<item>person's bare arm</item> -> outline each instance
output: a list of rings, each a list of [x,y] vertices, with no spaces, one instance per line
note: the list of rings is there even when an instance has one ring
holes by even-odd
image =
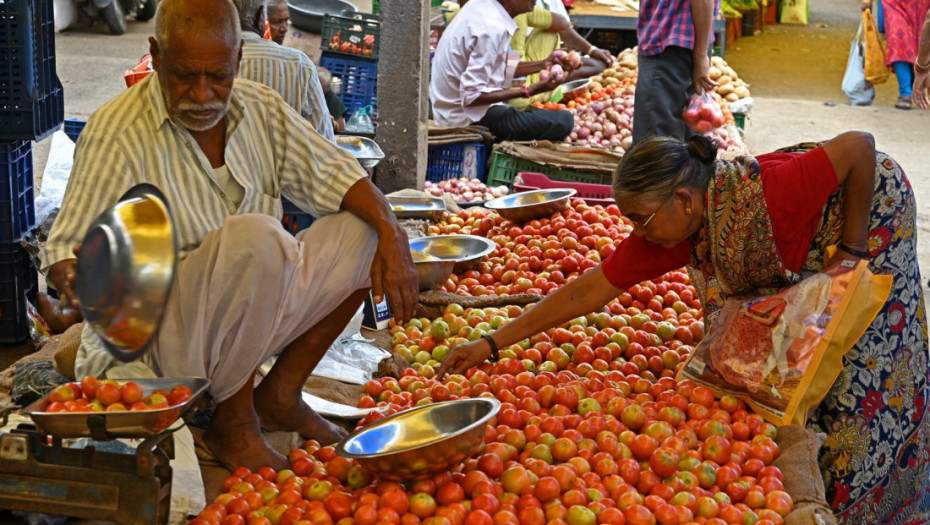
[[[550,295],[517,318],[494,332],[493,338],[498,347],[503,348],[526,338],[575,318],[597,310],[619,295],[623,291],[610,284],[603,272],[602,267],[598,266]],[[490,346],[486,340],[478,340],[457,346],[448,354],[437,371],[437,376],[441,377],[447,373],[462,373],[469,368],[484,361],[490,354]]]
[[[913,90],[913,98],[918,107],[925,109],[930,109],[930,79],[930,11],[928,11],[923,24],[919,41],[918,52],[914,66],[915,74]]]
[[[874,188],[875,158],[874,139],[870,133],[853,131],[844,133],[825,143],[823,147],[832,164],[837,177],[838,185],[843,187],[845,191],[843,243],[855,250],[867,250],[869,227],[869,219]]]
[[[400,323],[406,323],[414,314],[418,299],[418,277],[411,257],[407,235],[398,223],[389,203],[379,189],[366,177],[354,183],[343,198],[341,207],[364,221],[374,229],[378,236],[378,246],[371,267],[372,292],[376,302],[386,295],[395,320]]]
[[[692,75],[694,88],[697,94],[701,94],[712,89],[716,84],[709,76],[710,61],[708,55],[709,46],[713,28],[714,0],[691,0],[691,8],[694,25],[694,33],[695,39],[693,53],[693,71]]]

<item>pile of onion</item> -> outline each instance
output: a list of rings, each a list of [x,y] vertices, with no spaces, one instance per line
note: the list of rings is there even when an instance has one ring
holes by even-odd
[[[464,178],[442,180],[438,182],[426,181],[424,185],[424,191],[433,196],[439,197],[445,194],[451,195],[456,202],[479,202],[489,200],[509,194],[509,188],[502,186],[489,187],[479,180],[470,178],[462,177]]]

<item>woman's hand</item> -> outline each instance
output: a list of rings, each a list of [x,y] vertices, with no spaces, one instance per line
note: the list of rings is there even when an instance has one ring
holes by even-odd
[[[861,3],[860,7],[862,11],[864,11],[868,9],[871,9],[872,5],[872,4],[871,0],[863,0]]]
[[[446,374],[463,374],[470,368],[478,365],[485,361],[491,353],[490,345],[482,337],[477,340],[455,346],[442,362],[436,372],[436,377],[440,379],[444,378]]]

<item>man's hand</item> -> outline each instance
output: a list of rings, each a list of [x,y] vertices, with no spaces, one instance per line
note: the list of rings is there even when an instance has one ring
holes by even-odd
[[[62,308],[68,307],[79,310],[80,306],[74,287],[76,272],[76,264],[77,258],[66,259],[52,265],[48,270],[47,278],[58,292]],[[80,246],[73,248],[73,253],[77,256],[80,250]]]
[[[693,61],[693,83],[696,94],[701,95],[706,91],[710,91],[718,84],[709,77],[710,58],[704,53],[695,53]]]
[[[446,374],[462,374],[470,368],[480,364],[485,361],[491,352],[488,343],[483,339],[480,338],[474,341],[456,346],[452,350],[445,358],[440,365],[436,372],[436,377],[441,380]]]
[[[598,48],[592,52],[589,56],[605,63],[607,67],[611,67],[614,59],[610,52],[604,49]]]
[[[535,95],[553,90],[563,83],[568,74],[564,74],[561,79],[555,79],[554,77],[550,77],[546,80],[541,80],[528,86],[531,95]]]
[[[410,252],[408,240],[405,232],[397,226],[391,234],[379,234],[378,246],[372,262],[371,271],[371,278],[373,298],[376,302],[380,302],[387,292],[387,299],[395,320],[399,323],[405,323],[413,317],[419,297],[419,287],[417,273]]]

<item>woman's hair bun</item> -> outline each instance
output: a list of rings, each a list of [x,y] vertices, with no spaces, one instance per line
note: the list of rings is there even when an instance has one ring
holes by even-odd
[[[693,157],[705,164],[711,164],[717,159],[718,144],[715,140],[704,135],[696,134],[689,138],[687,144],[688,153]]]

